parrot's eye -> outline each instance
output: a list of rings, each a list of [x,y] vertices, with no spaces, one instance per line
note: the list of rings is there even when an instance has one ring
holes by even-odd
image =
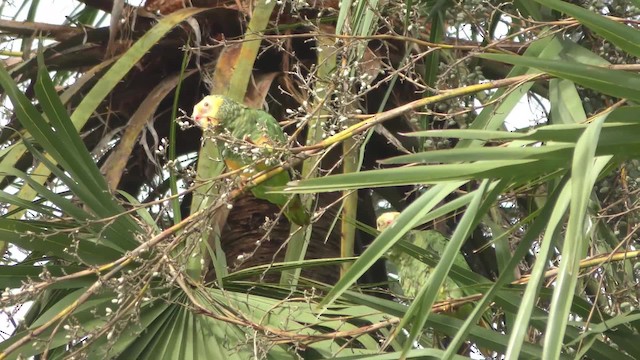
[[[211,105],[207,102],[205,102],[203,105],[203,107],[207,108]]]

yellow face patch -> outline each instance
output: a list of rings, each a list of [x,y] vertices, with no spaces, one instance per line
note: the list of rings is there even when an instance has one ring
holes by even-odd
[[[192,117],[196,123],[200,126],[204,128],[217,126],[220,122],[218,117],[218,113],[224,101],[223,97],[213,96],[208,96],[195,105]]]
[[[401,213],[397,212],[388,212],[384,213],[378,217],[376,222],[377,228],[378,231],[382,231],[391,226],[395,221],[399,215]]]
[[[210,105],[210,110],[212,117],[217,117],[220,108],[222,107],[224,100],[222,97],[213,97],[210,101],[209,99]],[[210,97],[206,97],[205,100]]]

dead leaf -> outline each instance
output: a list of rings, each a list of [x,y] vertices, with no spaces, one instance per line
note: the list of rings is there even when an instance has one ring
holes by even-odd
[[[145,126],[152,117],[160,103],[175,87],[180,79],[179,74],[175,74],[164,80],[154,88],[140,105],[129,121],[117,147],[110,155],[103,165],[101,169],[105,176],[110,189],[117,189],[119,183],[129,158],[137,140]],[[197,72],[195,69],[187,72],[183,75],[187,77]]]
[[[271,72],[271,73],[255,75],[250,83],[246,93],[244,101],[245,105],[255,108],[262,108],[271,86],[274,80],[279,74],[278,72]]]

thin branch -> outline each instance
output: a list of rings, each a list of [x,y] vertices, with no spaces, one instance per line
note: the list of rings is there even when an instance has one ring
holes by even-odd
[[[40,36],[48,38],[52,38],[59,41],[65,40],[73,36],[81,34],[85,31],[81,28],[72,26],[50,24],[37,22],[8,20],[2,19],[0,22],[0,32],[5,32],[11,35],[30,36]]]

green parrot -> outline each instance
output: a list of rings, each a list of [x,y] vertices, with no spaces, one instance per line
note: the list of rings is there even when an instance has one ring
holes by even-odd
[[[274,117],[264,111],[250,108],[227,97],[216,95],[205,96],[194,108],[192,118],[203,130],[211,130],[216,136],[216,142],[220,153],[227,167],[231,170],[237,170],[246,167],[239,176],[248,178],[259,172],[281,163],[281,151],[276,150],[286,147],[287,139],[282,129]],[[252,192],[255,197],[266,200],[283,208],[285,216],[292,222],[298,225],[309,225],[310,219],[298,195],[292,197],[284,194],[268,193],[272,187],[281,187],[291,180],[290,175],[286,170],[275,175],[264,182],[252,188]]]
[[[393,246],[386,254],[389,262],[396,268],[401,289],[405,296],[415,299],[433,271],[432,267]],[[411,230],[404,237],[402,241],[406,241],[416,246],[429,251],[434,255],[441,256],[448,243],[447,239],[440,233],[434,230]],[[464,287],[463,284],[458,284],[448,276],[440,289],[437,301],[442,301],[461,298],[478,293]],[[376,226],[378,231],[382,231],[392,225],[400,214],[399,212],[387,212],[377,218]],[[468,317],[473,309],[472,304],[465,304],[452,312],[453,317],[464,320]],[[458,253],[454,259],[454,265],[472,271],[462,254]],[[478,325],[488,329],[491,320],[486,318],[486,313],[479,321]],[[491,354],[489,349],[479,348],[480,353]]]
[[[433,269],[423,262],[395,248],[391,248],[387,254],[388,260],[395,266],[397,270],[401,288],[406,296],[414,299],[418,294],[423,284],[425,284],[430,274]],[[418,231],[420,230],[411,230],[405,235],[404,240],[416,246],[430,251],[434,254],[441,255],[448,242],[439,232],[432,230]],[[437,300],[442,301],[449,299],[460,298],[470,294],[465,294],[459,285],[452,279],[447,277],[440,290],[440,294]],[[393,224],[400,213],[396,212],[388,212],[381,215],[377,218],[377,230],[382,231]],[[454,264],[460,267],[471,271],[467,263],[462,254],[458,254],[454,260]]]

